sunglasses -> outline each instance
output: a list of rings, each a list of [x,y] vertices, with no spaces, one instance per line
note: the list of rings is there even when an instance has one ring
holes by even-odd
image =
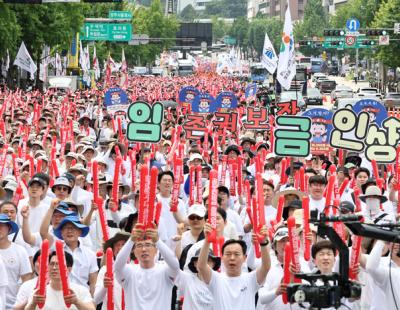
[[[64,186],[57,186],[53,189],[56,190],[65,191],[69,191],[69,188]]]
[[[192,215],[187,218],[190,220],[199,220],[197,221],[203,220],[203,217],[198,216],[194,215]]]

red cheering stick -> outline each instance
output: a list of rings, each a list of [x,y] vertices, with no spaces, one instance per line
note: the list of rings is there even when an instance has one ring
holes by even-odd
[[[42,160],[43,159],[39,158],[37,160],[36,172],[38,173],[42,172]]]
[[[307,237],[310,231],[309,219],[310,215],[309,210],[309,197],[304,197],[302,198],[303,218],[303,228],[304,226],[303,234],[304,254],[304,259],[307,261],[311,260],[310,259],[310,251],[311,245],[310,241]]]
[[[270,138],[269,136],[270,144],[270,150],[273,154],[274,150],[275,146],[274,147],[275,142],[274,131],[274,127],[272,124],[270,127]]]
[[[196,202],[199,204],[203,203],[202,202],[203,189],[202,186],[202,168],[201,166],[197,166],[196,169],[196,183],[197,189]]]
[[[359,198],[360,193],[360,189],[357,187],[355,188],[354,189],[354,195],[356,208],[356,212],[360,212],[361,210],[361,206]]]
[[[378,166],[376,160],[371,160],[371,163],[374,176],[376,180],[379,178]]]
[[[175,175],[172,193],[170,211],[173,212],[177,212],[178,210],[178,202],[180,187],[181,184],[180,179],[181,174],[183,170],[182,167],[183,163],[182,158],[176,158],[174,162],[174,166],[175,170],[174,177]]]
[[[208,235],[207,239],[209,243],[215,242],[217,237],[216,234],[217,221],[218,193],[218,172],[215,170],[211,170],[209,176],[209,190],[208,213],[208,218],[207,220],[209,224],[210,224],[212,228],[212,232]]]
[[[281,167],[280,180],[280,184],[282,185],[286,184],[287,177],[286,176],[287,162],[286,158],[283,158],[281,162]]]
[[[227,155],[223,155],[222,158],[222,165],[221,174],[221,178],[219,182],[219,185],[225,186],[226,173],[227,167]]]
[[[265,224],[265,211],[264,202],[263,183],[261,173],[256,173],[256,177],[257,195],[257,205],[258,219],[259,217],[258,224],[259,224],[258,229],[258,233],[257,235],[260,243],[264,240],[265,236],[264,237],[261,233],[260,235],[260,230]]]
[[[157,202],[155,211],[154,220],[157,226],[158,224],[159,226],[159,222],[161,213],[162,204],[161,202]]]
[[[136,174],[136,153],[132,152],[130,152],[129,155],[131,163],[131,191],[134,192],[135,192]]]
[[[230,179],[230,195],[232,196],[236,196],[236,175],[237,165],[236,163],[232,163],[229,165]]]
[[[289,242],[286,242],[284,252],[284,271],[283,282],[286,286],[287,285],[290,283],[291,274],[290,270],[291,254],[291,247]],[[282,293],[282,300],[284,304],[287,304],[288,303],[288,299],[286,291]]]
[[[122,162],[122,158],[119,156],[117,156],[115,163],[114,174],[112,190],[112,200],[115,204],[115,207],[111,209],[112,212],[116,212],[118,209],[118,205],[119,201],[118,197],[119,189],[119,176],[121,168]]]
[[[299,251],[300,253],[299,244],[299,238],[297,234],[296,233],[296,229],[295,218],[292,216],[290,216],[287,221],[289,237],[289,240],[291,248],[291,252],[292,262],[296,271],[296,272],[300,272],[301,268],[299,258]],[[294,282],[299,282],[297,281],[296,281],[296,277]]]
[[[194,197],[195,179],[195,172],[196,174],[195,168],[194,166],[190,166],[189,173],[189,206],[192,206],[194,202]]]
[[[360,254],[362,238],[363,237],[354,235],[353,238],[350,260],[349,277],[349,279],[353,280],[357,280],[357,275],[355,272],[356,265],[358,264]]]
[[[54,176],[57,178],[58,178],[60,174],[59,173],[58,166],[56,160],[57,159],[53,159],[51,163],[53,171]]]
[[[250,184],[248,179],[246,179],[245,182],[244,186],[246,198],[246,203],[249,207],[251,204],[251,193]]]
[[[338,152],[338,165],[341,166],[343,165],[343,149],[339,149]]]
[[[5,163],[6,161],[8,146],[8,144],[5,144],[3,148],[3,153],[0,159],[0,177],[2,177],[4,170]]]
[[[283,195],[279,197],[278,202],[277,210],[276,221],[277,223],[281,222],[282,218],[284,205],[285,201],[285,199],[284,195]]]
[[[325,213],[328,212],[329,212],[329,208],[332,204],[333,193],[334,189],[335,181],[335,175],[331,175],[328,182],[326,195],[325,206]]]
[[[56,253],[58,261],[59,270],[61,281],[62,289],[64,298],[65,300],[65,297],[70,295],[70,291],[68,283],[68,279],[67,270],[64,251],[64,245],[62,241],[57,239],[56,244]],[[71,304],[66,304],[66,308],[70,308]]]
[[[238,187],[237,185],[238,196],[241,196],[243,191],[243,182],[242,171],[243,159],[240,155],[237,159],[237,177]]]
[[[303,192],[305,191],[305,171],[304,167],[300,167],[299,172],[299,182],[300,191]]]
[[[42,244],[41,248],[40,263],[39,267],[40,269],[39,273],[38,284],[39,288],[38,295],[46,297],[46,293],[47,278],[48,270],[48,265],[49,247],[49,243],[47,239],[45,239]],[[39,303],[38,306],[41,310],[44,306],[44,303]]]
[[[32,178],[35,173],[34,161],[33,157],[29,155],[29,164],[30,178]]]
[[[13,197],[13,203],[18,206],[19,201],[23,198],[23,191],[21,186],[18,182],[18,187],[17,187]]]
[[[97,201],[95,201],[96,204],[98,208],[98,210],[100,221],[101,228],[103,236],[103,240],[104,242],[108,240],[109,239],[109,235],[107,221],[105,211],[103,198],[101,197],[99,197]]]
[[[348,178],[345,178],[341,185],[340,186],[338,191],[339,197],[340,198],[343,194],[346,188],[350,181]]]
[[[214,163],[218,162],[218,135],[215,134],[213,138],[213,161]]]
[[[114,308],[114,301],[113,290],[114,286],[113,263],[113,252],[111,248],[107,248],[106,255],[106,276],[111,279],[112,279],[112,283],[107,289],[107,310],[113,310]]]
[[[255,197],[253,197],[253,222],[252,220],[253,228],[253,232],[257,237],[257,239],[259,239],[260,221],[259,207],[257,203],[257,201]],[[256,257],[259,258],[261,257],[261,253],[259,243],[258,241],[253,243]]]
[[[98,163],[97,161],[93,161],[92,173],[93,185],[93,194],[94,200],[97,204],[97,202],[99,198],[99,187],[98,170]]]
[[[147,182],[148,176],[148,166],[144,164],[141,168],[140,173],[140,183],[139,202],[139,206],[138,223],[145,225],[145,209],[147,206],[147,196],[148,186]]]
[[[14,152],[12,155],[12,159],[14,174],[17,182],[21,181],[20,180],[20,176],[19,165],[17,163],[16,159],[16,155]]]
[[[117,117],[118,134],[119,140],[122,141],[123,141],[122,124],[122,122],[120,117]]]
[[[153,226],[154,216],[154,212],[156,197],[157,182],[158,172],[158,168],[154,166],[151,168],[150,175],[150,183],[149,200],[148,205],[149,203],[148,213],[147,215],[146,228],[152,228]]]

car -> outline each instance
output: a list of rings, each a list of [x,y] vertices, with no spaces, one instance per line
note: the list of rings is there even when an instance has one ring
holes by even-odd
[[[336,81],[332,80],[323,80],[318,83],[318,87],[322,94],[323,93],[329,93],[336,88]]]
[[[293,100],[297,100],[297,105],[301,110],[305,110],[306,106],[306,104],[304,99],[300,91],[285,91],[281,93],[278,99],[278,102],[289,102]]]
[[[331,98],[332,102],[336,101],[339,98],[352,98],[354,95],[352,88],[348,86],[342,85],[337,85],[335,89],[331,93]]]
[[[315,87],[319,89],[319,86],[322,81],[325,81],[330,80],[326,77],[322,77],[318,79],[315,84]]]
[[[375,97],[381,100],[382,96],[379,92],[377,88],[371,87],[362,87],[364,88],[359,88],[357,92],[357,97],[364,97],[362,98],[368,97],[373,98]]]
[[[323,97],[320,91],[316,88],[309,88],[307,91],[307,96],[305,97],[304,98],[307,105],[323,105]]]
[[[394,92],[388,92],[383,98],[383,102],[385,107],[388,108],[399,107],[400,105],[400,93]]]
[[[360,101],[360,98],[338,98],[335,102],[333,108],[334,109],[340,109],[344,108],[348,105],[349,105],[353,106],[356,102]]]
[[[319,78],[327,78],[327,76],[323,73],[315,73],[313,76],[312,80],[315,84]]]

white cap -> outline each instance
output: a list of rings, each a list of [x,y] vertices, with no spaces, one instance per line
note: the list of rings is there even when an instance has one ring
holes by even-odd
[[[195,159],[199,159],[199,160],[203,161],[203,157],[199,154],[198,153],[195,153],[191,154],[189,161],[191,162],[195,160]]]
[[[199,204],[193,204],[193,205],[189,207],[188,213],[188,217],[189,217],[194,214],[200,217],[202,217],[204,218],[206,212],[206,208],[203,205]]]

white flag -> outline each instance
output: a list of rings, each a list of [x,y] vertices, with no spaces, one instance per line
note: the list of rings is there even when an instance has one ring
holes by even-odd
[[[61,76],[62,74],[63,69],[62,66],[61,58],[59,53],[56,53],[55,58],[55,62],[56,76]]]
[[[96,80],[100,78],[100,69],[99,64],[96,53],[96,46],[94,46],[93,57],[93,68],[95,71],[95,78]]]
[[[265,37],[264,44],[261,61],[262,65],[268,70],[270,74],[274,73],[277,67],[277,63],[278,59],[273,46],[271,42],[267,33],[266,32]]]
[[[10,61],[9,52],[7,48],[7,55],[5,60],[3,60],[2,65],[2,73],[3,77],[7,78],[7,73],[9,69],[9,65]]]
[[[30,55],[24,43],[25,42],[22,42],[16,57],[13,64],[17,66],[26,71],[30,72],[31,76],[31,79],[34,79],[34,75],[37,70],[37,67]]]
[[[288,6],[285,15],[285,19],[280,50],[278,65],[277,74],[277,79],[283,88],[287,90],[290,88],[291,82],[296,73],[296,69],[294,43],[293,29],[290,12],[289,1],[288,2]]]

